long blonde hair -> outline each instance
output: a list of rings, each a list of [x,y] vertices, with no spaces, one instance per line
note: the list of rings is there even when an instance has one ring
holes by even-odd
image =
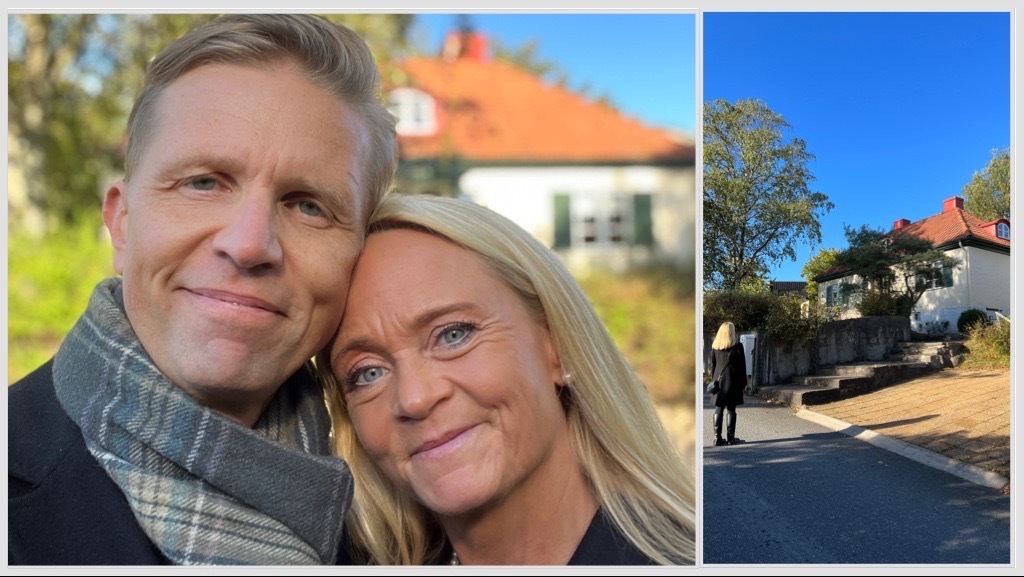
[[[519,226],[492,211],[465,201],[435,197],[390,195],[371,217],[370,233],[396,228],[414,228],[435,234],[478,254],[491,270],[521,298],[538,320],[548,327],[564,369],[572,376],[567,412],[573,451],[606,512],[631,544],[659,564],[691,564],[695,559],[694,477],[672,445],[646,391],[610,337],[584,292],[555,255]],[[328,353],[317,357],[318,371],[324,381],[335,426],[336,452],[348,461],[355,478],[355,496],[345,524],[353,543],[370,556],[363,561],[381,564],[419,564],[436,562],[444,545],[443,533],[430,512],[391,482],[358,443],[340,388],[330,369]]]
[[[735,345],[738,341],[735,326],[732,322],[726,322],[722,323],[712,344],[712,349],[723,350],[728,349]]]

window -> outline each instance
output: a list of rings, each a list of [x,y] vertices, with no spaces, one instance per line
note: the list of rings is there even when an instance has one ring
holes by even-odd
[[[930,270],[918,273],[915,277],[915,283],[918,290],[927,290],[954,286],[953,285],[952,266],[948,265],[937,265]]]
[[[554,248],[567,248],[573,246],[653,246],[652,198],[651,194],[555,194],[554,199],[554,217],[555,223]]]
[[[999,222],[996,226],[996,234],[998,238],[1009,240],[1010,238],[1010,228],[1008,224],[1004,222]]]
[[[397,88],[388,94],[389,110],[398,120],[396,127],[397,133],[404,136],[428,136],[437,132],[437,126],[434,100],[428,93],[412,88]]]
[[[849,303],[849,296],[848,291],[842,291],[842,283],[837,282],[837,283],[826,286],[826,307],[847,307]]]

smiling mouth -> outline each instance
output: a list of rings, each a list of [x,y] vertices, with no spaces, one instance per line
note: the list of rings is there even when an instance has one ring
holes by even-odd
[[[470,432],[476,428],[476,424],[465,428],[452,430],[441,436],[423,443],[411,453],[410,457],[424,457],[430,455],[443,453],[458,448],[468,437]]]
[[[207,289],[187,289],[189,292],[198,297],[218,302],[240,310],[246,309],[254,309],[277,315],[283,315],[280,309],[266,301],[255,297],[223,291]]]

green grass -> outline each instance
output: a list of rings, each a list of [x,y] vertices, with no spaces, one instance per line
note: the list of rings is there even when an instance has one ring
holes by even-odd
[[[968,328],[966,341],[964,343],[968,350],[963,363],[959,366],[964,369],[1009,369],[1010,363],[1010,322],[1001,322],[997,324],[978,323]]]

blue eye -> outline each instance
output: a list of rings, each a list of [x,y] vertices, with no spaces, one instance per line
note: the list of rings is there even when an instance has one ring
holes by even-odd
[[[308,216],[317,217],[324,215],[321,207],[314,202],[307,200],[302,200],[297,203],[299,211]]]
[[[457,346],[465,342],[475,330],[475,326],[470,323],[452,323],[442,328],[438,338],[439,344],[449,347]]]
[[[188,179],[187,183],[190,187],[197,190],[206,191],[212,190],[217,186],[217,182],[216,178],[205,176]]]
[[[356,388],[369,385],[383,377],[385,372],[384,368],[375,366],[370,366],[357,369],[351,372],[345,382],[349,388]]]

